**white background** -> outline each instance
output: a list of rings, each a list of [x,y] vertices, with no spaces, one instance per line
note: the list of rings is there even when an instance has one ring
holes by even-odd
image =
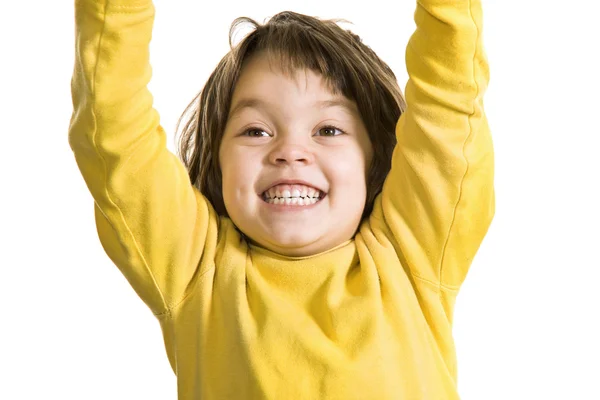
[[[591,2],[484,1],[484,37],[492,74],[485,104],[493,133],[496,156],[497,215],[473,265],[456,303],[454,331],[459,361],[459,389],[463,400],[514,399],[600,399],[600,311],[599,277],[600,174],[599,24]],[[93,219],[93,203],[68,145],[67,132],[71,112],[70,89],[74,46],[73,1],[13,1],[0,4],[0,306],[0,399],[176,399],[176,380],[167,359],[158,322],[101,249]],[[177,118],[228,49],[228,27],[236,16],[249,16],[261,21],[279,11],[288,9],[320,17],[342,17],[355,23],[351,27],[394,69],[403,88],[407,80],[403,51],[413,28],[414,1],[265,1],[261,2],[219,1],[204,6],[200,0],[159,0],[152,49],[154,74],[151,86],[163,125],[171,134],[168,147],[175,150],[174,129]]]

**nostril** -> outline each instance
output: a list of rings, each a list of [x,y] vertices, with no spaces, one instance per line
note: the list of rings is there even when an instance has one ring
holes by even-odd
[[[281,163],[279,164],[286,163],[287,163],[291,161],[294,162],[307,162],[308,159],[304,157],[300,158],[292,158],[288,159],[284,158],[278,158],[276,159],[276,163]]]
[[[296,163],[306,164],[312,162],[313,156],[308,149],[303,146],[295,144],[283,144],[276,147],[269,155],[269,160],[272,164],[281,165],[286,165]]]

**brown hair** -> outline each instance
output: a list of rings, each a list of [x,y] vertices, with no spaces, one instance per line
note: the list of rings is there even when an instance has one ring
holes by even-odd
[[[187,107],[177,125],[177,131],[183,122],[179,146],[179,155],[188,170],[191,182],[210,201],[219,215],[227,215],[222,194],[222,181],[218,157],[221,140],[227,121],[234,89],[245,61],[253,54],[264,52],[280,61],[282,71],[289,73],[297,69],[310,69],[320,74],[335,94],[341,93],[356,103],[373,146],[374,154],[367,176],[367,196],[363,217],[368,215],[390,169],[392,152],[396,143],[395,128],[398,119],[405,108],[405,102],[393,71],[356,35],[336,25],[340,20],[323,20],[289,11],[285,11],[273,16],[264,26],[247,17],[241,17],[234,20],[229,31],[229,42],[231,50],[219,63],[202,90]],[[232,41],[236,28],[245,23],[251,24],[255,29],[234,47]]]

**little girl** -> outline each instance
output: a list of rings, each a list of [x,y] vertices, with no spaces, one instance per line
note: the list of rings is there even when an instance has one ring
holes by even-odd
[[[68,140],[93,198],[98,233],[104,249],[159,320],[169,360],[177,377],[179,399],[457,399],[455,349],[452,337],[453,306],[461,284],[494,215],[493,146],[482,103],[489,77],[482,42],[482,13],[480,0],[418,0],[415,16],[417,28],[405,52],[409,76],[405,103],[393,72],[358,37],[335,24],[291,12],[279,13],[263,26],[244,18],[235,22],[252,22],[256,29],[224,57],[184,116],[181,161],[166,149],[166,136],[146,85],[150,81],[149,48],[155,10],[151,0],[76,0],[77,53],[72,88],[74,108]]]

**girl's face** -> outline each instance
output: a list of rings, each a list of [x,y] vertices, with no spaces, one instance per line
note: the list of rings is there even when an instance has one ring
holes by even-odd
[[[304,256],[313,255],[333,248],[352,238],[360,222],[366,199],[366,173],[372,157],[372,146],[355,103],[342,96],[336,96],[331,93],[321,76],[309,70],[299,70],[291,77],[270,66],[265,56],[255,55],[246,62],[234,92],[230,112],[219,153],[225,207],[234,224],[249,238],[262,247],[286,256]]]

